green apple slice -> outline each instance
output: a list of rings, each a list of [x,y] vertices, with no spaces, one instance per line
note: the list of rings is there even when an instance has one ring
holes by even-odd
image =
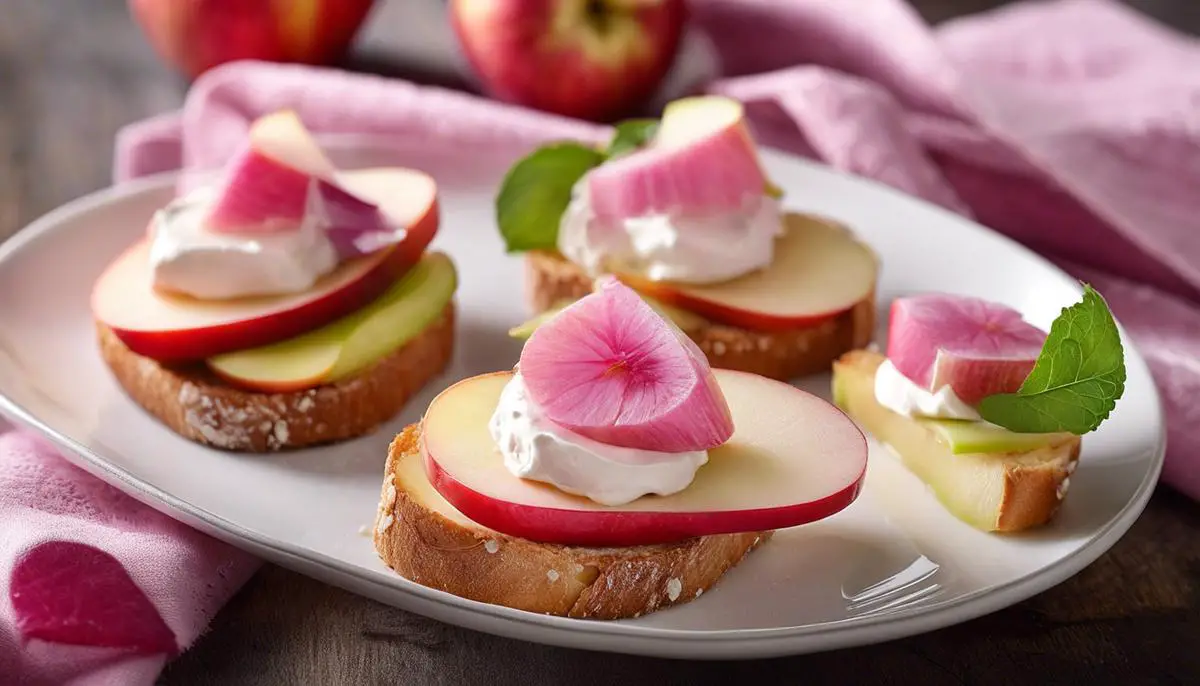
[[[426,254],[406,275],[397,281],[380,297],[365,307],[326,326],[297,337],[266,346],[238,351],[210,358],[206,363],[221,377],[239,386],[271,392],[294,390],[337,381],[356,374],[413,339],[436,320],[453,296],[457,285],[456,270],[449,257],[442,253],[432,252]]]
[[[1025,452],[1070,441],[1074,435],[1067,433],[1017,433],[986,422],[944,419],[920,419],[921,423],[932,429],[939,439],[948,446],[952,454]]]

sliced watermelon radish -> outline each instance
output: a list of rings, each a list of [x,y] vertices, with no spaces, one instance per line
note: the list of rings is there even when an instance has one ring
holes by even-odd
[[[597,290],[572,304],[537,329],[524,346],[519,365],[530,396],[551,421],[588,438],[609,445],[672,453],[711,449],[727,441],[734,431],[731,413],[704,354],[680,329],[659,315],[631,289],[609,276],[597,282]]]
[[[1016,392],[1032,369],[1045,341],[1046,333],[1025,321],[1019,312],[1006,306],[976,298],[944,294],[924,294],[897,299],[892,303],[887,357],[899,371],[915,383],[933,392],[948,385],[963,402],[974,405],[987,395]]]
[[[678,211],[699,213],[741,210],[749,198],[762,197],[767,183],[751,138],[746,128],[741,103],[725,98],[705,96],[676,102],[665,111],[658,135],[650,146],[608,162],[588,173],[587,186],[592,210],[599,219],[609,221]]]
[[[404,239],[404,228],[393,226],[378,206],[350,192],[335,181],[335,169],[294,113],[285,111],[260,118],[251,128],[248,145],[231,163],[219,195],[206,219],[208,230],[219,233],[273,233],[297,230],[306,217],[320,224],[342,261],[369,254]]]
[[[285,166],[248,146],[231,163],[228,174],[206,220],[207,228],[214,233],[278,233],[296,231],[304,218],[310,193],[318,180],[304,172]]]
[[[137,654],[174,654],[178,652],[176,637],[151,601],[130,577],[119,561],[107,553],[85,544],[65,541],[49,541],[33,548],[20,557],[12,571],[9,592],[18,630],[26,640],[34,639],[63,644],[124,649]]]
[[[336,170],[293,111],[281,111],[259,118],[250,128],[248,144],[231,163],[218,196],[207,219],[209,230],[220,233],[269,233],[295,230],[305,214],[307,199],[317,180],[331,180]]]

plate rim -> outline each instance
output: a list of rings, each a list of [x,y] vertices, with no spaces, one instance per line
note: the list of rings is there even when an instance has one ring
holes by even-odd
[[[1159,431],[1149,455],[1150,469],[1124,506],[1101,527],[1093,530],[1079,546],[1050,565],[991,587],[976,589],[955,598],[872,617],[847,618],[803,626],[712,630],[678,629],[549,616],[473,601],[411,582],[402,585],[387,582],[337,558],[255,532],[142,481],[102,455],[55,430],[0,391],[0,415],[36,431],[65,449],[64,457],[87,472],[115,486],[138,501],[237,548],[348,591],[380,600],[396,594],[464,616],[453,620],[437,619],[478,631],[554,645],[633,654],[705,659],[705,654],[670,646],[676,642],[701,643],[713,651],[707,659],[744,659],[800,654],[875,643],[955,625],[1022,602],[1072,577],[1108,551],[1139,518],[1157,487],[1165,458],[1167,431],[1161,395],[1151,382],[1152,398]],[[72,218],[139,195],[166,190],[180,177],[180,171],[166,171],[102,188],[58,206],[30,222],[0,244],[0,264]],[[818,174],[833,175],[868,192],[890,194],[997,239],[1075,284],[1079,282],[1049,260],[1005,235],[938,206],[871,179],[854,175],[783,151],[767,148],[764,155]],[[300,569],[315,566],[327,569],[356,587]],[[327,137],[344,144],[377,138],[369,135],[347,134]],[[538,638],[522,638],[497,628],[518,626],[539,634]],[[574,638],[603,640],[602,646],[581,646]],[[1136,359],[1149,370],[1142,353],[1131,344]],[[819,646],[802,645],[815,636],[823,636]]]

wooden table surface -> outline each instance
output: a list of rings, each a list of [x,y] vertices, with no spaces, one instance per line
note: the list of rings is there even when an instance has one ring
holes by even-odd
[[[722,683],[740,678],[831,683],[1009,684],[1053,683],[1111,677],[1124,684],[1200,684],[1200,507],[1166,489],[1159,489],[1142,518],[1110,552],[1072,579],[1022,604],[977,620],[925,635],[876,646],[794,658],[740,663],[690,663],[592,653],[534,645],[456,629],[368,601],[274,566],[266,566],[230,603],[195,647],[167,668],[164,684],[591,683],[625,680],[629,683]],[[4,0],[0,9],[0,239],[57,205],[109,184],[113,135],[122,124],[179,106],[187,85],[156,59],[119,0]],[[368,53],[377,45],[416,75],[437,74],[420,63],[424,50],[419,37],[395,47],[411,4],[439,0],[394,0],[375,15],[362,43]],[[1183,30],[1200,34],[1200,3],[1195,0],[1144,0],[1130,3]],[[999,0],[918,0],[915,4],[932,21],[1001,4]]]

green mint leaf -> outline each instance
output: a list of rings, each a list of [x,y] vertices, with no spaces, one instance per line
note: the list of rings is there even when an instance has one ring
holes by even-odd
[[[1115,323],[1104,299],[1089,284],[1084,284],[1084,296],[1080,302],[1064,309],[1054,322],[1034,367],[1017,392],[984,397],[978,410],[985,420],[1015,432],[1030,433],[1065,431],[1080,435],[1093,431],[1107,418],[1124,392],[1126,376],[1123,349]]]
[[[631,119],[620,122],[615,125],[615,132],[606,152],[606,157],[610,159],[636,150],[642,147],[656,135],[659,124],[658,119]]]
[[[601,151],[576,143],[565,142],[543,146],[515,164],[508,172],[503,180],[496,199],[496,220],[508,252],[555,248],[560,220],[570,201],[573,186],[586,172],[600,164],[605,159]]]

